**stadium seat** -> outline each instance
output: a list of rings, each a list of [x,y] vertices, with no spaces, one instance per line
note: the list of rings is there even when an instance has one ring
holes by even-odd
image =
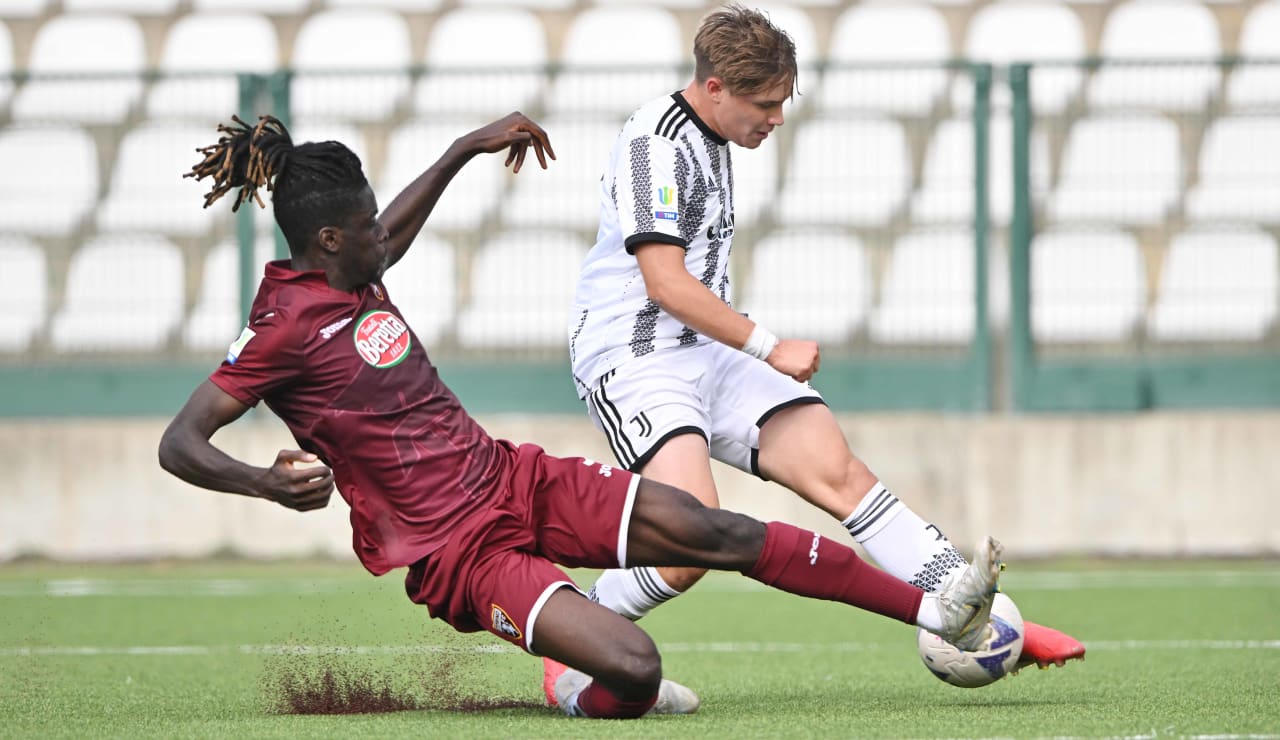
[[[1201,109],[1210,95],[1216,91],[1220,74],[1218,67],[1204,62],[1218,58],[1221,52],[1218,28],[1212,12],[1202,3],[1183,0],[1130,0],[1116,7],[1104,23],[1099,55],[1102,59],[1111,61],[1188,59],[1199,60],[1193,64],[1104,64],[1095,74],[1089,86],[1088,100],[1092,109],[1153,108],[1165,110],[1192,111]]]
[[[1280,101],[1280,64],[1248,63],[1234,67],[1227,85],[1227,102],[1233,109],[1246,109],[1261,108],[1273,110]],[[1274,60],[1280,58],[1280,0],[1268,0],[1255,6],[1244,19],[1237,51],[1237,55],[1245,60],[1267,59]]]
[[[460,6],[502,6],[507,7],[512,6],[523,7],[540,10],[562,10],[567,9],[575,5],[575,0],[458,0]]]
[[[7,25],[0,21],[0,112],[4,111],[9,101],[13,88],[13,82],[10,76],[14,69],[14,54],[12,38]]]
[[[311,4],[311,0],[193,0],[193,7],[194,11],[221,10],[250,11],[275,15],[297,15],[303,13]]]
[[[941,121],[930,138],[926,151],[920,189],[913,194],[911,214],[913,221],[923,224],[950,223],[972,224],[974,203],[974,158],[973,125],[970,117]],[[988,165],[987,172],[989,217],[992,223],[1000,225],[1008,224],[1012,211],[1012,128],[1009,117],[990,118],[988,130]],[[1032,192],[1034,202],[1042,201],[1048,188],[1050,160],[1047,139],[1043,129],[1032,129],[1030,145]]]
[[[49,4],[50,0],[0,0],[0,17],[9,18],[31,18],[41,15],[46,9]]]
[[[579,11],[569,23],[559,61],[560,70],[553,80],[547,94],[546,108],[551,114],[584,113],[602,114],[619,124],[637,107],[649,99],[681,88],[683,84],[678,69],[688,55],[678,23],[670,13],[660,8],[641,5],[621,7],[593,7]]]
[[[613,122],[595,122],[578,117],[549,118],[542,122],[554,142],[558,159],[545,172],[527,158],[523,171],[514,177],[514,187],[502,206],[501,215],[506,225],[581,229],[594,233],[598,225],[601,179],[620,128]]]
[[[457,324],[458,342],[466,348],[564,348],[568,339],[566,325],[576,280],[588,247],[579,237],[565,232],[522,230],[500,234],[482,245],[475,254],[471,267],[470,302],[461,311]]]
[[[26,69],[37,77],[27,81],[13,98],[12,111],[14,120],[68,120],[86,123],[111,124],[121,122],[134,106],[142,92],[141,74],[147,64],[143,35],[137,23],[127,16],[103,14],[60,14],[54,16],[37,30]],[[40,75],[83,75],[87,72],[112,76],[95,78],[45,78]]]
[[[776,142],[769,141],[753,150],[734,146],[729,148],[733,174],[733,213],[735,226],[739,228],[752,226],[758,223],[765,211],[771,208],[776,198],[778,175],[779,148]]]
[[[986,62],[1003,67],[1012,63],[1029,61],[1044,62],[1082,59],[1087,56],[1082,23],[1079,18],[1065,3],[1055,0],[1005,0],[980,7],[968,24],[965,45],[965,58],[975,62]],[[1035,66],[1030,81],[1030,92],[1033,109],[1038,113],[1050,115],[1057,113],[1078,93],[1083,73],[1077,66]],[[973,101],[973,80],[967,75],[958,75],[953,85],[952,103],[954,112],[971,110]],[[992,108],[1007,111],[1010,104],[1009,87],[1001,80],[993,80],[991,91]]]
[[[457,137],[480,125],[482,121],[455,121],[415,120],[404,124],[393,130],[387,140],[387,160],[378,183],[379,202],[383,207],[440,157]],[[492,216],[509,176],[509,170],[503,167],[504,155],[483,155],[469,162],[454,178],[437,203],[428,220],[428,226],[433,229],[473,229]],[[517,179],[528,178],[537,182],[550,173],[541,170],[531,152]],[[550,163],[550,168],[555,169],[558,163]],[[552,135],[558,149],[561,145]]]
[[[1275,324],[1280,286],[1277,281],[1277,248],[1275,240],[1264,232],[1250,228],[1212,227],[1179,234],[1172,240],[1162,266],[1158,292],[1149,322],[1149,332],[1154,338],[1165,341],[1257,341],[1262,339]]]
[[[279,53],[275,28],[266,16],[249,13],[190,13],[179,18],[167,33],[159,66],[161,73],[178,77],[155,81],[147,98],[147,114],[151,118],[229,121],[232,114],[240,111],[238,72],[271,73],[279,66]],[[206,76],[213,72],[224,73],[215,77]]]
[[[462,8],[444,14],[433,26],[426,47],[425,72],[414,89],[413,104],[417,114],[461,113],[493,117],[509,111],[528,109],[541,93],[545,78],[543,70],[548,61],[545,34],[542,24],[532,12],[518,8]],[[476,43],[483,39],[501,40],[493,44]]]
[[[862,327],[866,320],[872,294],[870,270],[862,243],[858,238],[837,230],[809,229],[789,229],[768,235],[755,243],[750,252],[751,266],[750,274],[735,306],[783,337],[803,338],[821,342],[845,342]]]
[[[444,0],[325,0],[326,6],[331,8],[350,7],[378,7],[396,10],[404,12],[423,13],[436,12],[441,6]]]
[[[308,17],[303,23],[294,42],[292,65],[296,73],[291,84],[291,106],[294,115],[360,121],[381,121],[391,116],[408,90],[408,75],[404,70],[412,63],[409,29],[402,17],[395,12],[374,8],[354,8],[321,11]]]
[[[244,324],[239,293],[239,244],[233,240],[227,240],[218,244],[207,252],[204,260],[198,300],[183,328],[183,343],[189,349],[199,351],[225,350],[236,338]],[[258,235],[255,246],[255,287],[263,272],[265,263],[273,258],[274,244],[269,235]]]
[[[122,138],[108,193],[97,213],[97,227],[103,231],[152,231],[187,236],[206,233],[218,217],[228,218],[229,204],[219,203],[217,207],[203,208],[203,196],[209,189],[210,179],[200,182],[181,176],[203,157],[195,149],[216,142],[218,135],[210,125],[149,123],[130,130]]]
[[[819,98],[826,111],[870,110],[909,115],[922,115],[930,111],[947,84],[950,73],[941,65],[953,55],[945,20],[939,11],[926,4],[914,2],[880,2],[855,4],[840,14],[833,28],[828,56],[829,66],[823,77]]]
[[[0,129],[0,195],[0,232],[17,232],[37,235],[64,236],[77,227],[95,201],[99,184],[97,153],[93,139],[80,128],[59,126],[34,128],[16,127]]]
[[[880,287],[880,303],[869,319],[868,332],[873,341],[889,344],[956,344],[969,342],[972,338],[975,320],[975,249],[972,229],[935,231],[916,231],[900,237],[894,245]]]
[[[901,205],[910,185],[911,163],[906,138],[900,125],[889,118],[840,116],[814,119],[807,122],[796,132],[791,159],[778,205],[778,217],[785,224],[856,225],[871,226],[885,223]]]
[[[290,129],[291,138],[295,145],[307,142],[337,141],[343,144],[360,158],[367,177],[372,175],[370,170],[372,163],[369,158],[364,136],[355,125],[324,119],[295,118]]]
[[[1211,124],[1205,133],[1200,152],[1198,182],[1188,190],[1186,197],[1186,212],[1189,218],[1198,221],[1248,221],[1272,223],[1280,223],[1280,117],[1231,116],[1218,119]]]
[[[46,319],[48,286],[47,263],[44,250],[36,243],[26,238],[10,236],[0,236],[0,292],[0,353],[16,353],[26,351]]]
[[[62,0],[62,12],[115,12],[141,16],[168,15],[178,8],[180,0]]]
[[[653,0],[652,4],[677,9],[702,10],[705,6],[705,0]],[[593,4],[604,6],[633,4],[636,0],[593,0]]]
[[[53,318],[50,332],[53,347],[62,352],[127,351],[157,350],[163,345],[182,319],[185,279],[182,254],[173,244],[158,236],[145,234],[120,234],[97,237],[76,251],[69,265],[64,303]]]
[[[393,266],[384,274],[383,281],[391,300],[398,308],[421,342],[430,350],[453,324],[456,310],[457,287],[459,283],[453,245],[429,232],[422,232],[400,262]]]
[[[1050,343],[1087,343],[1123,341],[1129,339],[1141,320],[1147,295],[1143,261],[1136,239],[1120,230],[1053,230],[1037,234],[1032,242],[1030,259],[1031,327],[1035,341]]]
[[[1178,131],[1173,123],[1160,117],[1143,115],[1100,115],[1076,121],[1066,140],[1058,186],[1048,204],[1049,216],[1053,221],[1138,224],[1154,224],[1162,221],[1180,194],[1183,180]]]

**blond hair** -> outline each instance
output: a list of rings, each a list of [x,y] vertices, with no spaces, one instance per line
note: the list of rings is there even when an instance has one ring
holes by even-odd
[[[695,77],[700,83],[714,76],[720,78],[732,94],[741,95],[757,93],[788,81],[793,89],[798,81],[795,45],[788,34],[774,25],[764,13],[735,3],[715,11],[703,19],[694,41]]]

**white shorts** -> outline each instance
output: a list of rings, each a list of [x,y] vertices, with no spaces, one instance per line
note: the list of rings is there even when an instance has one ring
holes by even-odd
[[[603,376],[586,398],[590,418],[604,434],[621,467],[638,472],[667,440],[684,433],[698,433],[707,441],[712,458],[762,478],[758,466],[759,429],[775,413],[790,406],[824,402],[817,391],[775,370],[766,363],[717,341],[698,345],[660,350],[631,360]]]

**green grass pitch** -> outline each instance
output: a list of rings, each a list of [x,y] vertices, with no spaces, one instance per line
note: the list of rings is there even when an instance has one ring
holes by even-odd
[[[820,737],[961,738],[973,737],[1280,738],[1280,561],[1140,562],[1013,563],[1002,581],[1026,617],[1061,627],[1087,642],[1088,661],[1046,671],[1029,670],[980,690],[947,687],[929,674],[916,657],[913,628],[838,605],[775,593],[737,575],[717,574],[642,622],[663,650],[666,674],[699,690],[704,705],[697,715],[612,723],[571,719],[540,705],[540,663],[486,635],[457,635],[405,599],[398,576],[373,579],[353,563],[176,563],[133,565],[12,563],[0,566],[0,737],[668,737],[725,738]],[[367,706],[409,709],[360,714],[295,714],[284,711],[302,698],[323,709],[326,676],[337,690],[368,689]],[[578,582],[589,585],[595,573],[576,572]]]

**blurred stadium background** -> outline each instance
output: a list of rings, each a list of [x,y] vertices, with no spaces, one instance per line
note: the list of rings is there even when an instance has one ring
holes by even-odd
[[[797,0],[757,3],[796,39],[803,71],[785,126],[758,151],[736,150],[735,303],[780,333],[821,340],[825,359],[818,381],[857,450],[893,489],[962,542],[989,530],[1006,541],[1012,555],[1280,555],[1280,457],[1280,286],[1280,0]],[[267,209],[199,208],[207,186],[180,179],[223,120],[271,112],[289,123],[296,140],[338,139],[355,149],[384,205],[459,134],[516,108],[546,125],[560,160],[511,177],[497,157],[472,161],[442,199],[417,245],[385,282],[461,399],[496,435],[541,443],[552,452],[610,458],[575,398],[567,367],[564,328],[578,263],[594,240],[597,180],[613,136],[635,105],[686,83],[694,29],[711,4],[690,0],[0,0],[0,452],[10,479],[0,490],[0,557],[120,558],[166,556],[351,554],[343,504],[305,518],[258,502],[195,492],[157,468],[153,449],[165,422],[234,340],[265,260],[286,254]],[[841,531],[776,488],[720,470],[726,506]],[[291,441],[264,410],[215,439],[232,454],[263,465]]]

